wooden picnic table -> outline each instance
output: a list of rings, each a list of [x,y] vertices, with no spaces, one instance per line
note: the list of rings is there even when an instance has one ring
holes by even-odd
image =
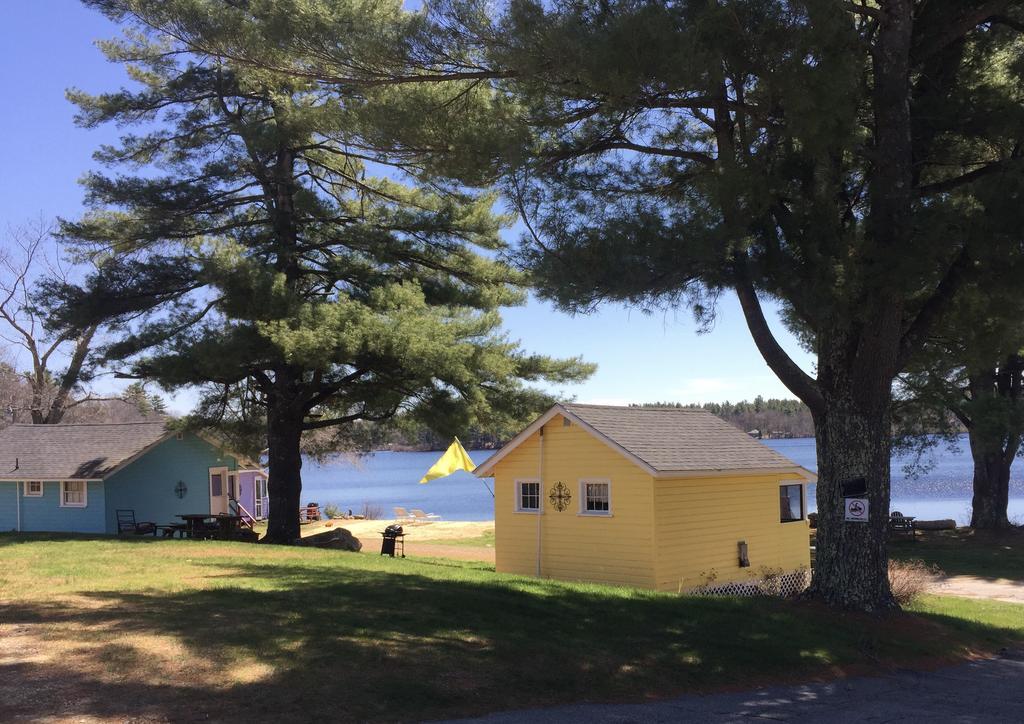
[[[176,516],[185,522],[183,533],[190,538],[220,537],[229,540],[238,536],[243,516],[230,514],[193,513],[195,514],[183,514]],[[207,525],[207,521],[215,522],[217,526],[216,530]]]
[[[195,513],[191,514],[181,514],[176,516],[184,521],[185,525],[184,534],[190,538],[207,535],[209,531],[205,524],[207,520],[214,518],[213,514],[207,513]]]
[[[916,540],[914,529],[914,524],[915,516],[906,516],[897,511],[890,513],[889,526],[890,531],[895,534],[901,534],[909,536]]]
[[[235,537],[241,526],[242,516],[233,514],[217,514],[210,517],[214,518],[220,528],[221,534],[228,539]]]

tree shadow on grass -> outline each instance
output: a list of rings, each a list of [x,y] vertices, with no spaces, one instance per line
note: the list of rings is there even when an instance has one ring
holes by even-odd
[[[0,712],[7,706],[7,718],[57,716],[145,716],[176,721],[189,719],[305,721],[326,709],[333,720],[414,720],[568,702],[632,700],[726,687],[739,688],[770,680],[812,679],[882,660],[905,664],[908,658],[949,655],[953,643],[932,623],[907,614],[884,620],[833,613],[813,605],[758,599],[699,599],[615,589],[597,590],[490,574],[462,566],[448,575],[442,562],[382,562],[379,570],[304,562],[256,563],[227,558],[195,564],[213,569],[220,587],[163,592],[100,591],[83,594],[94,606],[72,609],[60,603],[0,603],[0,621],[38,646],[62,647],[60,661],[0,665]],[[223,576],[237,576],[238,586],[223,586]],[[18,696],[27,682],[34,696]]]
[[[920,559],[930,564],[935,564],[947,575],[972,576],[990,581],[1004,579],[1024,583],[1024,529],[1018,528],[1006,531],[992,533],[967,529],[948,531],[925,532],[915,540],[894,540],[889,543],[890,556],[896,560]]]
[[[162,536],[144,535],[129,535],[119,536],[104,534],[34,532],[5,532],[0,534],[0,547],[11,546],[30,543],[47,542],[92,541],[136,543],[148,544],[168,540]]]

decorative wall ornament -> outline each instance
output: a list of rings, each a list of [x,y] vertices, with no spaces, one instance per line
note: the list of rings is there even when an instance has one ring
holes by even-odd
[[[174,488],[174,492],[176,496],[180,499],[184,498],[188,491],[188,487],[184,481],[179,480]]]
[[[569,506],[572,499],[572,495],[570,490],[563,482],[559,481],[550,489],[549,499],[551,503],[558,512],[564,512]]]

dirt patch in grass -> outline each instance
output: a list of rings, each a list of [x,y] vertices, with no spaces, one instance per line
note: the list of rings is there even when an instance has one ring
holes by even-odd
[[[938,579],[931,587],[932,592],[941,595],[993,600],[1024,604],[1024,582],[1005,579],[987,579],[974,576],[946,576]]]
[[[486,562],[492,565],[495,563],[495,552],[494,547],[462,545],[448,545],[441,543],[424,543],[413,541],[408,541],[406,547],[406,556],[441,558],[457,560]]]

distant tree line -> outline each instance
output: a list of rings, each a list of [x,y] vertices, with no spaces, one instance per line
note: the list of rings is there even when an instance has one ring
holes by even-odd
[[[798,438],[815,437],[814,424],[809,408],[797,399],[765,398],[759,394],[752,400],[697,403],[659,402],[633,403],[629,406],[706,410],[739,429],[762,439]],[[919,400],[908,401],[902,399],[893,422],[894,450],[902,454],[925,454],[935,445],[951,440],[968,430],[954,414],[936,408],[930,416],[921,410]],[[391,425],[366,425],[361,434],[367,448],[416,451],[441,450],[450,445],[451,439],[435,432],[425,425],[401,417]],[[506,422],[490,424],[487,428],[472,426],[459,433],[460,440],[467,449],[483,450],[500,448],[520,431],[521,426]],[[310,454],[338,452],[333,449],[317,450],[314,444],[309,450]]]
[[[636,403],[630,406],[700,409],[709,411],[737,428],[761,438],[793,438],[814,436],[814,428],[809,409],[797,399],[767,399],[759,395],[752,401],[700,403],[658,402]],[[426,425],[407,417],[400,416],[388,424],[366,424],[362,430],[364,442],[376,449],[416,451],[443,450],[451,443],[451,438],[437,433]],[[522,421],[505,420],[489,422],[486,426],[477,425],[469,426],[459,432],[459,439],[467,449],[476,450],[496,449],[508,442],[522,429]]]
[[[809,408],[801,401],[794,399],[767,399],[759,395],[751,401],[687,404],[675,402],[665,402],[643,403],[634,406],[647,407],[667,407],[706,410],[738,428],[761,438],[794,438],[814,436],[814,426]]]

